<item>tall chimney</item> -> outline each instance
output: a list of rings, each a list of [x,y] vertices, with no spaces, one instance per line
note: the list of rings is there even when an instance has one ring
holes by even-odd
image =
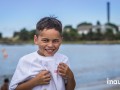
[[[111,22],[110,21],[110,4],[111,3],[107,2],[107,23]]]

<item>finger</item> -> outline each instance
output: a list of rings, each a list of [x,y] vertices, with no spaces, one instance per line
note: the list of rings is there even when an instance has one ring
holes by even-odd
[[[59,73],[59,75],[63,77],[64,79],[68,79],[68,76],[67,75],[63,73]]]
[[[60,76],[65,77],[67,76],[63,73],[59,73]]]
[[[48,71],[46,70],[41,70],[40,74],[41,73],[46,73]]]
[[[66,67],[68,66],[64,63],[59,63],[58,67],[59,66],[61,66],[65,68]]]
[[[49,84],[51,79],[52,78],[46,78],[48,79],[44,79],[44,83],[47,84]]]
[[[49,84],[51,82],[44,82],[44,84]]]
[[[63,64],[61,64],[57,67],[65,70],[67,70],[68,66],[62,63]]]
[[[61,65],[64,67],[68,66],[64,63],[62,62],[58,64]]]
[[[65,63],[61,62],[58,64],[64,66],[64,64]]]
[[[58,68],[58,73],[65,73],[64,69]]]
[[[44,79],[45,82],[49,82],[51,79],[52,78],[48,78]]]
[[[66,68],[62,65],[58,65],[58,68],[64,69]]]
[[[65,70],[68,70],[69,69],[69,66],[66,64],[65,63],[62,63],[62,65],[59,66],[64,66],[62,68]],[[63,68],[64,67],[64,68]]]
[[[44,75],[50,74],[50,71],[46,71],[48,70],[44,71]]]
[[[45,78],[51,78],[51,76],[52,75],[49,74],[45,75]]]
[[[68,65],[64,63],[61,64],[65,67],[68,67]]]

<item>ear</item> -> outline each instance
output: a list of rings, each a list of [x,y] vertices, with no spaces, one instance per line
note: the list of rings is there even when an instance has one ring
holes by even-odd
[[[35,34],[34,36],[34,42],[37,46],[38,44],[38,38]]]
[[[61,38],[63,42],[63,35]]]
[[[63,40],[63,39],[62,35],[61,38],[61,44]]]
[[[60,40],[60,45],[62,43],[63,39],[63,37],[61,37]]]

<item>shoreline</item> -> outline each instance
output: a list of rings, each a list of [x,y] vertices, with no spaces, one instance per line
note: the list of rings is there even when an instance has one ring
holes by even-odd
[[[78,87],[74,90],[120,90],[120,84],[118,85],[113,85],[101,84],[97,84],[99,85],[88,86],[90,85],[82,87]]]
[[[97,45],[106,44],[110,45],[115,44],[120,44],[120,40],[114,40],[112,41],[105,40],[101,41],[63,41],[62,44],[84,44],[95,45],[93,44]],[[5,45],[19,45],[30,44],[34,44],[34,42],[32,41],[13,41],[15,42],[11,41],[0,41],[0,44]]]
[[[76,89],[74,90],[120,90],[120,84],[107,84],[107,81],[105,80],[101,80],[99,81],[93,82],[81,85],[77,85]],[[120,79],[119,75],[118,77],[114,77],[110,79],[116,80],[120,80]]]

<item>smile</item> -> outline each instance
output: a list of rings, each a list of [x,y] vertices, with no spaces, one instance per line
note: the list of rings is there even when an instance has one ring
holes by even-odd
[[[49,53],[53,53],[55,49],[44,49]]]

